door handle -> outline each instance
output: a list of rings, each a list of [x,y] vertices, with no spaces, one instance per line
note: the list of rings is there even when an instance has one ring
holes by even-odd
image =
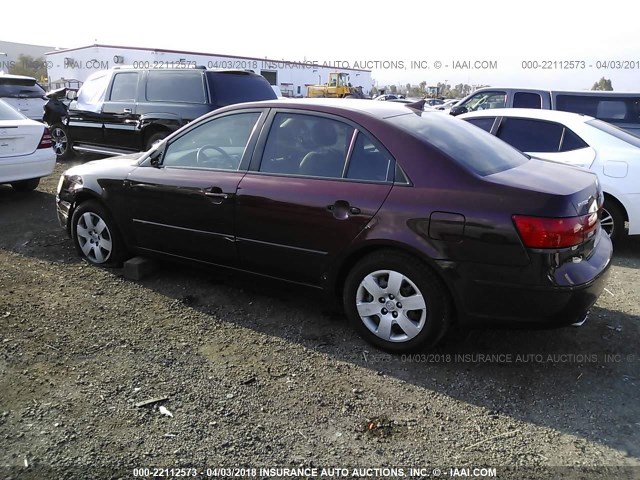
[[[231,194],[223,192],[220,187],[212,187],[208,189],[203,189],[204,195],[210,198],[211,203],[218,205],[229,198],[230,198]]]
[[[224,193],[220,193],[216,192],[205,191],[204,194],[209,197],[224,199],[228,199],[229,198],[229,194]]]
[[[326,209],[333,214],[336,218],[343,219],[348,218],[349,214],[353,215],[357,215],[361,213],[361,209],[357,207],[353,207],[346,201],[340,200],[332,204],[326,206]]]
[[[132,109],[130,108],[124,108],[123,111],[123,113],[130,113],[128,114],[132,113]]]

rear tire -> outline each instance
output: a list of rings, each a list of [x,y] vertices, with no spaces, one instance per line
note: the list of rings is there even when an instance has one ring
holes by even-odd
[[[451,322],[451,302],[448,293],[440,280],[429,267],[408,254],[390,250],[383,250],[364,257],[349,273],[345,282],[343,301],[346,315],[354,328],[365,340],[377,347],[392,353],[403,353],[433,347],[445,336]]]
[[[35,190],[38,186],[41,178],[35,178],[33,179],[23,180],[10,183],[13,189],[18,192],[29,192]]]
[[[108,211],[97,201],[91,200],[80,204],[75,210],[72,217],[71,230],[73,240],[79,255],[92,264],[110,267],[117,267],[121,265],[125,257],[126,251],[116,225]]]
[[[63,160],[69,159],[73,154],[72,142],[69,137],[67,127],[59,123],[51,125],[50,132],[53,145],[53,149],[58,159]]]
[[[606,199],[602,208],[601,221],[601,225],[612,241],[615,242],[622,239],[626,235],[624,216],[617,204],[616,204],[610,200]]]

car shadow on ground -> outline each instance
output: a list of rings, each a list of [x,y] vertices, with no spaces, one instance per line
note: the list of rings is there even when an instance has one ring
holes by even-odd
[[[340,313],[326,310],[321,297],[315,292],[273,281],[258,280],[239,274],[214,274],[179,266],[163,264],[162,271],[152,278],[140,282],[146,287],[218,319],[294,343],[344,362],[348,362],[413,384],[425,390],[438,392],[462,401],[482,407],[496,415],[502,415],[574,435],[624,451],[640,459],[640,437],[638,433],[636,400],[640,377],[640,348],[635,340],[640,335],[640,317],[596,306],[585,325],[551,330],[517,330],[497,329],[455,330],[443,345],[434,350],[408,355],[392,355],[379,351],[367,344],[354,333]],[[181,286],[185,295],[176,295],[176,288]],[[610,392],[617,392],[613,403]]]

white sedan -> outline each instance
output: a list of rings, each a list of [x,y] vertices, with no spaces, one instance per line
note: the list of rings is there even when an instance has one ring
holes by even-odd
[[[27,118],[1,99],[0,102],[0,184],[9,184],[17,191],[32,191],[38,186],[40,178],[51,174],[55,166],[56,158],[55,152],[53,151],[51,137],[48,130],[44,124]]]
[[[521,151],[533,157],[560,162],[588,169],[597,174],[605,194],[605,200],[601,221],[602,226],[612,239],[616,240],[624,235],[628,221],[628,235],[640,235],[640,138],[603,121],[584,115],[560,111],[510,108],[506,109],[493,109],[468,113],[457,117],[486,130]]]

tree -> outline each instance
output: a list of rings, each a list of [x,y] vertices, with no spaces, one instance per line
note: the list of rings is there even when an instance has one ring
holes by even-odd
[[[598,91],[613,91],[613,89],[612,84],[610,79],[605,79],[605,77],[602,77],[599,81],[595,82],[591,89],[591,90]]]
[[[47,76],[46,62],[44,57],[39,57],[35,58],[29,55],[21,54],[9,70],[9,74],[29,76],[35,78],[39,81],[43,81]]]
[[[390,92],[394,94],[397,93],[397,89],[396,85],[391,85],[389,89],[390,89]]]

